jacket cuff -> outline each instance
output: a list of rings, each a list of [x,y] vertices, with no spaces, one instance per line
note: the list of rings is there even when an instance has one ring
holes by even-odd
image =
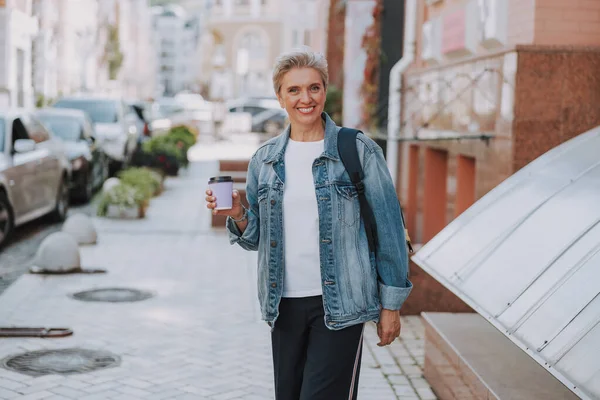
[[[231,217],[228,216],[226,219],[226,228],[229,234],[229,236],[230,244],[234,244],[236,243],[241,239],[242,233],[237,226],[237,224],[233,221]]]
[[[407,279],[406,282],[407,287],[402,287],[388,286],[379,281],[379,293],[382,306],[384,309],[393,310],[399,310],[409,295],[413,287],[412,283]]]

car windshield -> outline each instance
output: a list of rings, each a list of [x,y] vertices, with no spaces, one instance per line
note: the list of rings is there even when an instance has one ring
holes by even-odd
[[[59,100],[53,107],[77,109],[82,110],[88,113],[93,123],[113,123],[118,122],[118,115],[117,102],[112,100],[84,99],[72,99],[66,100]]]
[[[5,137],[5,120],[1,118],[0,119],[0,151],[1,153],[4,149]]]
[[[76,141],[81,138],[82,128],[81,124],[78,118],[65,116],[47,115],[38,115],[38,117],[46,127],[50,129],[56,136],[66,141]]]

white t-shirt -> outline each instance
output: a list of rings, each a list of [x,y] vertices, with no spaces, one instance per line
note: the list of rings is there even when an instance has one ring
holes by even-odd
[[[324,152],[324,141],[308,142],[299,142],[289,139],[284,157],[285,167],[285,182],[283,200],[283,218],[285,263],[283,297],[304,297],[322,295],[319,247],[319,222],[318,209],[312,171],[313,162]]]

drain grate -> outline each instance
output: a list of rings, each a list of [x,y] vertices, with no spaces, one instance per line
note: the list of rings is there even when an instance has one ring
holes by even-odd
[[[43,350],[24,353],[13,356],[10,356],[3,361],[2,366],[6,369],[36,377],[51,374],[73,374],[84,373],[117,366],[120,364],[120,357],[109,352],[76,348],[66,349]]]
[[[136,289],[124,288],[104,288],[102,289],[97,289],[79,292],[72,295],[73,298],[83,301],[98,302],[133,302],[145,300],[153,297],[153,293]]]

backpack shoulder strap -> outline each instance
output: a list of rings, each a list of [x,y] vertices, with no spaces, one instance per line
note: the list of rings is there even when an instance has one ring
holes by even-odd
[[[338,151],[343,164],[353,184],[356,184],[361,181],[364,175],[358,154],[356,142],[356,137],[360,131],[355,129],[345,128],[341,128],[338,134]]]
[[[360,207],[371,251],[375,251],[377,243],[377,238],[376,223],[374,215],[364,193],[365,187],[362,181],[364,174],[358,154],[356,142],[358,133],[363,131],[342,127],[338,134],[338,151],[343,164],[352,182],[358,190]],[[413,253],[413,248],[404,219],[402,207],[400,205],[400,214],[406,237],[406,243],[409,253]]]
[[[370,251],[375,253],[378,241],[376,221],[372,210],[365,195],[365,187],[363,181],[364,174],[358,153],[356,142],[356,137],[360,131],[355,129],[341,128],[338,134],[338,152],[351,181],[357,190],[360,209],[367,237]]]

